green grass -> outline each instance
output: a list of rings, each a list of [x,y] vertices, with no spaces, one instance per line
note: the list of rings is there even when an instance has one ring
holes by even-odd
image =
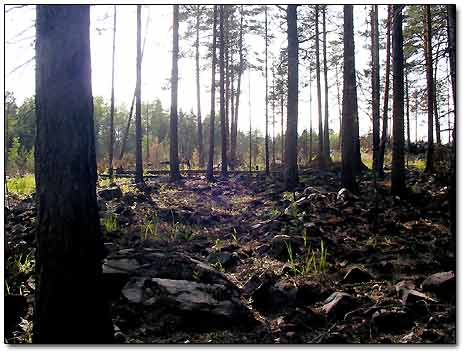
[[[26,175],[24,176],[18,176],[7,179],[7,186],[9,191],[16,194],[26,196],[32,194],[35,190],[35,179],[34,175]]]
[[[102,224],[106,232],[108,233],[116,231],[118,229],[118,225],[116,216],[112,214],[102,219]]]

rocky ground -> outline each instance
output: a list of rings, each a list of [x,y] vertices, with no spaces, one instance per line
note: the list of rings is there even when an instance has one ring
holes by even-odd
[[[410,194],[405,200],[389,196],[389,180],[379,181],[377,194],[370,176],[364,175],[360,184],[361,194],[355,195],[340,187],[336,170],[325,172],[306,170],[300,176],[301,185],[295,193],[282,192],[279,180],[260,176],[238,175],[209,184],[200,176],[187,178],[171,185],[164,176],[147,181],[145,187],[138,188],[127,180],[118,180],[115,187],[102,180],[98,192],[107,255],[103,267],[107,296],[111,300],[116,341],[130,343],[456,343],[455,243],[448,233],[447,188],[443,180],[410,170],[407,177]],[[5,209],[6,277],[8,288],[5,304],[7,342],[29,342],[34,285],[33,262],[35,208],[31,197],[24,199],[12,197]]]

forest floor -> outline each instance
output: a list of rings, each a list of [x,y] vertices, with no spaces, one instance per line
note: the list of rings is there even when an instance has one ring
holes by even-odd
[[[412,169],[407,171],[408,198],[402,199],[389,196],[389,177],[379,182],[376,196],[371,175],[365,174],[360,179],[360,193],[356,195],[340,188],[339,172],[308,169],[300,172],[300,185],[295,193],[283,192],[278,179],[242,174],[208,183],[202,176],[185,178],[174,184],[164,177],[150,179],[142,189],[124,179],[116,179],[117,187],[101,179],[98,191],[106,253],[103,271],[107,295],[111,302],[117,342],[137,343],[456,343],[455,242],[448,232],[447,181]],[[35,207],[31,196],[24,198],[11,198],[5,212],[7,301],[7,342],[30,342],[33,290],[33,256]]]

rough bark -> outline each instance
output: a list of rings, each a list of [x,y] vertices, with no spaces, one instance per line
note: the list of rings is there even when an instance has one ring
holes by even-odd
[[[318,144],[318,148],[319,168],[324,169],[326,165],[324,156],[323,145],[324,135],[323,126],[322,116],[321,95],[321,79],[320,75],[319,42],[319,5],[315,5],[315,44],[316,66],[316,78],[317,98],[318,120],[318,131],[319,137]]]
[[[433,89],[432,57],[432,38],[431,15],[430,5],[423,5],[424,42],[424,49],[426,65],[427,93],[428,130],[428,144],[427,151],[425,172],[433,173],[434,169],[433,162],[434,141],[433,136],[433,98],[434,94]]]
[[[199,167],[202,168],[204,167],[204,158],[203,139],[202,120],[201,111],[200,88],[200,62],[199,45],[200,23],[201,18],[200,5],[197,5],[196,24],[196,30],[195,53],[195,60],[196,68],[195,66],[196,76],[196,88],[197,110],[197,115],[198,137],[198,143]]]
[[[392,131],[393,135],[392,152],[392,163],[391,186],[391,191],[393,195],[403,196],[405,193],[405,176],[404,143],[404,57],[403,53],[402,14],[403,5],[393,5],[392,49],[393,83],[393,126]]]
[[[356,79],[355,70],[354,51],[353,15],[353,5],[344,5],[344,59],[343,82],[343,102],[342,121],[343,119],[342,138],[343,142],[342,149],[342,186],[354,192],[357,192],[356,175],[356,166],[353,161],[355,152],[354,137],[355,119],[357,114],[355,101],[357,100]]]
[[[113,339],[113,329],[108,303],[105,299],[101,277],[101,262],[103,258],[103,243],[100,228],[96,195],[97,174],[94,133],[92,90],[91,86],[90,23],[89,5],[70,6],[38,5],[36,9],[36,116],[35,169],[36,193],[38,201],[36,243],[36,284],[34,310],[33,343],[110,343]]]
[[[407,130],[406,134],[407,136],[406,145],[406,149],[409,153],[411,141],[410,136],[410,116],[409,112],[410,108],[409,109],[410,104],[409,91],[408,70],[406,66],[405,71],[405,92],[406,112],[406,124]],[[406,65],[406,61],[405,64]]]
[[[373,160],[372,167],[378,175],[381,173],[379,160],[380,128],[380,76],[379,72],[380,68],[379,63],[379,41],[378,18],[378,5],[372,5],[371,16],[371,41],[372,63],[371,73],[372,91],[372,108],[373,130]]]
[[[178,96],[178,65],[179,43],[179,10],[178,5],[173,5],[173,42],[172,61],[171,84],[171,100],[170,123],[170,177],[171,181],[175,181],[181,178],[179,166],[178,147],[178,112],[177,110],[178,106],[177,102]]]
[[[216,39],[217,17],[217,5],[214,5],[213,16],[213,33],[212,54],[211,77],[211,101],[210,124],[209,147],[209,154],[207,170],[207,177],[208,181],[214,181],[213,171],[214,153],[215,115],[215,106],[216,76]]]
[[[227,160],[227,124],[225,102],[226,102],[225,95],[225,38],[224,28],[225,16],[224,5],[220,5],[219,16],[220,19],[219,24],[219,52],[220,80],[220,107],[221,129],[221,172],[222,176],[227,177],[228,173]]]
[[[115,64],[115,51],[116,29],[116,5],[114,5],[113,30],[113,35],[112,58],[112,70],[111,93],[110,111],[109,132],[109,145],[108,168],[110,179],[112,179],[113,173],[113,162],[114,140],[114,107],[115,103],[114,94],[114,86]]]
[[[297,26],[297,5],[287,5],[288,60],[288,89],[287,112],[287,126],[285,152],[285,165],[284,173],[285,185],[288,190],[293,190],[298,183],[297,147],[298,105],[298,49]]]
[[[324,99],[325,103],[324,110],[324,133],[323,148],[324,158],[325,162],[330,163],[331,159],[330,152],[329,125],[329,114],[328,91],[328,82],[327,55],[327,38],[326,21],[326,17],[327,5],[324,5],[322,13],[323,37],[323,59],[324,81],[325,96]]]
[[[142,147],[142,134],[141,111],[141,5],[137,5],[137,47],[136,70],[136,104],[135,127],[136,147],[135,154],[136,158],[135,173],[135,183],[143,183],[143,170]]]
[[[225,87],[225,144],[226,154],[229,155],[230,119],[229,117],[230,113],[230,106],[229,102],[230,98],[230,72],[229,68],[230,64],[229,55],[230,50],[229,49],[229,5],[223,5],[224,12],[224,65]]]

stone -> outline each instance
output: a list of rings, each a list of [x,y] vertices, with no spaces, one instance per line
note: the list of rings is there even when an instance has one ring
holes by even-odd
[[[382,310],[374,313],[371,319],[371,323],[374,329],[378,333],[383,333],[397,334],[402,333],[411,329],[415,324],[408,314],[403,311],[394,311]]]
[[[122,192],[120,188],[116,186],[117,187],[112,187],[100,190],[98,193],[99,196],[105,200],[108,201],[115,199],[118,199],[122,197]]]
[[[302,244],[302,239],[292,237],[288,235],[276,235],[271,241],[271,246],[269,252],[268,250],[268,255],[275,258],[282,260],[288,260],[289,256],[288,245],[290,245],[292,250],[292,254],[298,254],[300,251],[300,247]]]
[[[369,281],[373,279],[372,275],[367,271],[358,267],[351,267],[353,268],[349,269],[342,280],[343,283],[358,283],[365,282]]]
[[[339,320],[344,318],[345,314],[357,307],[356,301],[353,296],[347,293],[341,292],[335,292],[326,299],[325,303],[322,308],[322,311],[326,314],[329,319],[334,320]]]
[[[268,312],[272,313],[281,311],[288,306],[295,305],[297,290],[297,288],[291,284],[283,282],[274,283],[273,279],[270,279],[263,282],[252,294],[252,303],[255,308],[263,312]]]
[[[135,273],[140,266],[136,259],[130,258],[111,258],[113,259],[108,259],[104,261],[103,268],[103,274],[116,274]]]
[[[237,253],[236,252],[232,253],[226,252],[212,252],[207,258],[208,262],[214,265],[215,264],[219,263],[222,267],[226,269],[231,267],[237,264],[240,260]]]
[[[142,277],[143,278],[134,278],[132,279],[126,284],[122,290],[122,295],[127,299],[129,303],[140,304],[143,300],[144,290],[146,278]]]
[[[445,298],[443,299],[454,297],[455,299],[456,293],[456,280],[455,273],[451,271],[447,272],[441,272],[433,274],[428,277],[422,282],[421,287],[424,292],[432,292],[436,294],[440,298]]]

